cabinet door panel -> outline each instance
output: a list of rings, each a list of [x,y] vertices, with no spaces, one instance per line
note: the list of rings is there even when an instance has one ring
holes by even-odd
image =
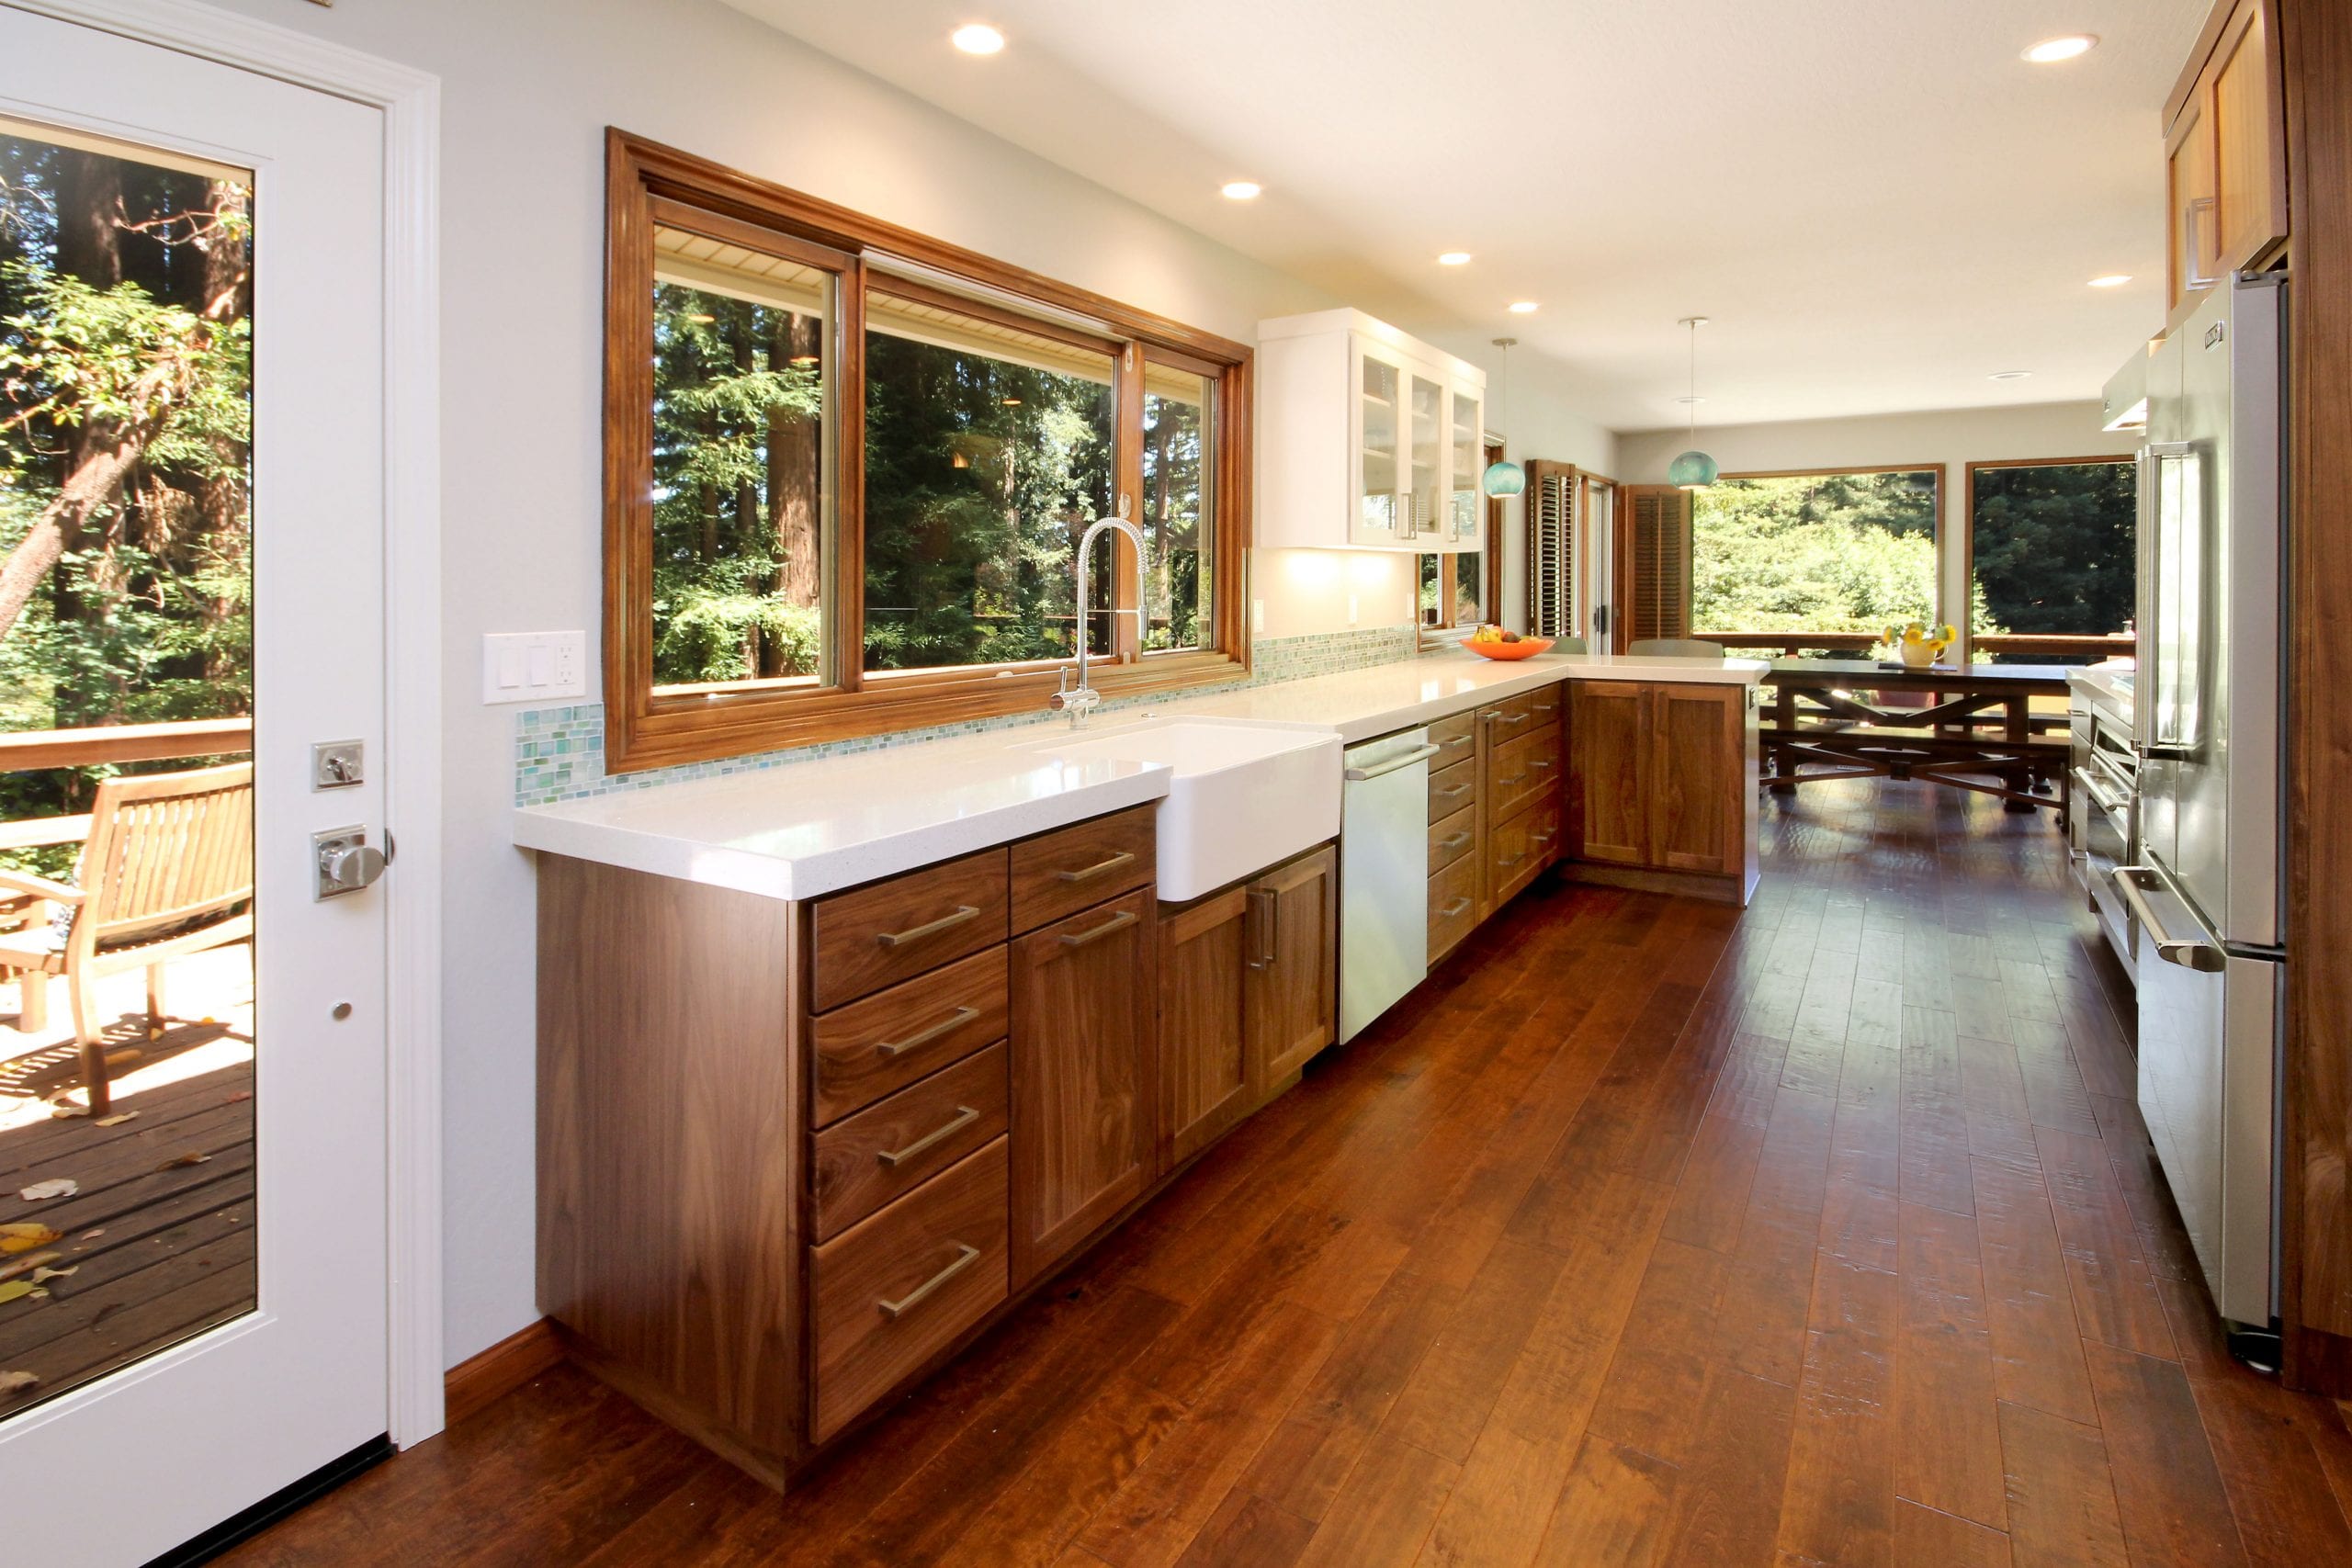
[[[1570,798],[1574,852],[1583,860],[1631,865],[1648,863],[1647,809],[1645,798],[1644,689],[1635,683],[1581,682],[1572,686],[1569,745],[1572,761]]]
[[[2272,85],[2270,50],[2262,6],[2257,0],[2245,0],[2216,52],[2211,112],[2214,120],[2217,262],[2222,271],[2244,266],[2287,231],[2282,127]]]
[[[1337,855],[1328,845],[1259,878],[1250,887],[1253,910],[1249,998],[1249,1049],[1252,1099],[1261,1099],[1336,1038]]]
[[[1742,851],[1742,727],[1747,692],[1736,686],[1662,685],[1653,689],[1654,744],[1649,779],[1651,863],[1666,869],[1728,874],[1738,870]]]
[[[2168,221],[2168,308],[2177,310],[2187,296],[2210,284],[2218,265],[2217,173],[2212,118],[2206,111],[2206,95],[2201,91],[2192,95],[2173,131],[2167,152]],[[2191,287],[2198,279],[2206,280],[2196,288]]]
[[[1154,1125],[1151,1105],[1152,1036],[1156,1021],[1156,899],[1144,888],[1023,937],[1013,944],[1012,1065],[1012,1251],[1015,1289],[1034,1280],[1140,1194],[1148,1177]]]
[[[1160,934],[1158,1121],[1162,1170],[1188,1158],[1236,1122],[1248,1109],[1245,979],[1247,974],[1250,901],[1245,889],[1236,888],[1204,902],[1161,915]]]

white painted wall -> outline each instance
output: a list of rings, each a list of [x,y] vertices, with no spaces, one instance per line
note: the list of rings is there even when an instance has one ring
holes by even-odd
[[[1967,579],[1964,557],[1965,467],[1972,461],[2127,456],[2143,439],[2139,432],[2103,433],[2098,401],[2084,401],[1714,427],[1700,426],[1699,446],[1716,458],[1724,473],[1818,470],[1894,465],[1945,465],[1940,618],[1959,626],[1967,625]],[[1690,443],[1687,429],[1622,434],[1618,440],[1622,480],[1630,483],[1664,483],[1668,463]]]
[[[529,860],[510,843],[514,709],[481,706],[476,672],[482,634],[600,625],[602,134],[608,122],[1244,342],[1259,320],[1338,302],[708,0],[419,0],[322,8],[277,0],[222,0],[229,7],[439,73],[444,83],[446,872],[447,1348],[454,1363],[534,1318],[534,883]],[[1363,626],[1411,620],[1409,564],[1401,558],[1289,551],[1261,565],[1271,637],[1343,628],[1351,588]]]

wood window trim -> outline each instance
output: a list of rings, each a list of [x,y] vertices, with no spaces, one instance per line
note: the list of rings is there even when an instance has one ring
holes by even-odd
[[[1499,620],[1498,611],[1500,596],[1500,543],[1503,537],[1504,499],[1482,494],[1482,548],[1476,552],[1418,552],[1415,558],[1415,596],[1418,604],[1419,556],[1431,555],[1440,559],[1438,618],[1434,623],[1417,619],[1420,646],[1424,650],[1438,649],[1459,640],[1468,627],[1455,617],[1459,559],[1463,554],[1475,553],[1480,557],[1479,575],[1480,604],[1488,621]],[[1506,447],[1500,439],[1482,434],[1483,463],[1480,471],[1504,457]]]
[[[1140,429],[1145,359],[1214,378],[1211,649],[1141,652],[1131,623],[1091,679],[1106,699],[1229,682],[1250,671],[1247,571],[1251,514],[1253,350],[1242,344],[608,127],[604,378],[604,682],[606,770],[621,773],[1044,709],[1068,660],[866,673],[863,671],[863,396],[837,396],[826,448],[832,491],[824,634],[833,685],[785,687],[763,682],[710,695],[653,692],[651,443],[653,231],[658,223],[748,243],[838,272],[840,299],[829,333],[839,388],[864,388],[865,292],[942,292],[866,261],[901,262],[1102,325],[1114,357],[1117,430]],[[1114,491],[1140,499],[1140,445],[1120,438]],[[1051,319],[1017,321],[1026,330],[1083,343],[1087,335]],[[1117,552],[1121,603],[1138,590],[1130,552]],[[955,307],[1014,318],[1018,312],[955,296]]]
[[[1973,605],[1975,584],[1974,549],[1976,541],[1974,522],[1977,506],[1977,476],[1980,470],[2136,464],[2133,454],[2108,454],[2089,457],[2041,458],[2007,458],[1971,460],[1964,465],[1962,513],[1961,518],[1962,578]],[[1962,649],[1973,658],[1979,639],[1972,626],[1960,626]]]

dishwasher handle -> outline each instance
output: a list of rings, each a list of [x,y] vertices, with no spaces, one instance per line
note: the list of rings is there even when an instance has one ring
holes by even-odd
[[[1437,754],[1442,749],[1435,743],[1423,743],[1410,750],[1369,768],[1348,767],[1344,773],[1344,779],[1351,783],[1365,782],[1408,767]]]
[[[2112,882],[2148,935],[2160,959],[2199,972],[2217,973],[2226,969],[2227,955],[2218,945],[2202,940],[2176,938],[2170,935],[2146,897],[2143,889],[2151,884],[2162,886],[2160,874],[2147,866],[2120,866],[2110,873]]]

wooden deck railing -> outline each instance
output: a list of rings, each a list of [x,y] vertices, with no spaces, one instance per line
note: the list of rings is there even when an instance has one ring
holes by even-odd
[[[1980,634],[1969,639],[1973,653],[2072,658],[2128,656],[2135,649],[2132,633],[2093,635],[2030,634]],[[1880,645],[1881,637],[1868,632],[1770,632],[1702,631],[1690,635],[1737,649],[1769,649],[1785,655],[1807,649],[1841,652],[1864,652]]]
[[[238,755],[252,750],[252,721],[249,716],[165,723],[0,733],[0,773],[190,757]]]

